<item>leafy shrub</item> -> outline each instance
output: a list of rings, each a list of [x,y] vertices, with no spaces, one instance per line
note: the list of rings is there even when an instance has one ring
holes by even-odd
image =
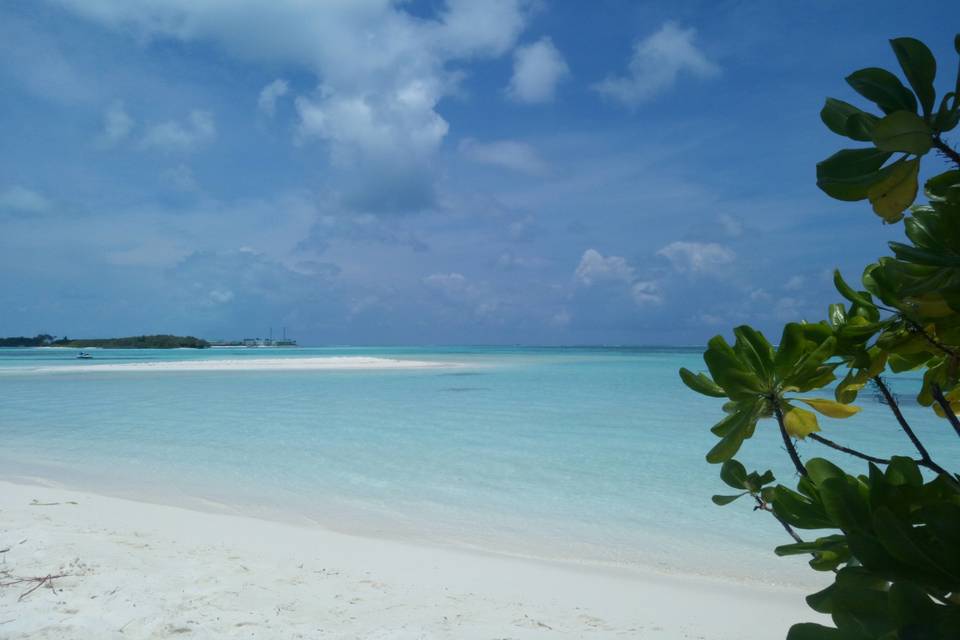
[[[955,87],[937,102],[935,58],[928,48],[915,38],[897,38],[890,42],[909,88],[895,74],[880,68],[860,69],[846,79],[852,88],[881,112],[871,113],[843,101],[828,97],[820,118],[833,132],[869,146],[841,150],[817,165],[817,185],[831,197],[849,201],[867,200],[886,224],[903,223],[907,242],[889,242],[892,253],[865,267],[860,289],[850,286],[837,271],[833,281],[844,302],[830,305],[825,322],[787,324],[776,347],[750,326],[736,327],[732,346],[720,335],[710,340],[704,358],[709,375],[681,369],[680,377],[695,392],[725,400],[725,416],[711,430],[718,440],[705,457],[709,463],[721,464],[720,479],[738,493],[712,497],[719,506],[748,496],[756,508],[773,515],[795,542],[775,548],[778,555],[808,554],[813,570],[836,572],[832,585],[806,598],[810,608],[832,616],[834,627],[805,623],[793,625],[787,640],[955,640],[960,638],[960,478],[927,448],[906,419],[883,377],[888,372],[923,371],[923,384],[917,399],[960,437],[960,199],[960,155],[941,138],[960,123],[960,70]],[[865,453],[822,436],[820,417],[843,419],[860,411],[853,403],[868,384],[878,391],[909,448],[897,455]],[[749,471],[733,458],[763,420],[773,420],[798,477],[795,489],[776,483],[773,473]],[[797,439],[810,440],[856,458],[867,467],[857,476],[820,457],[802,461],[796,446]],[[925,182],[927,204],[912,206],[917,196],[921,160],[933,150],[945,158],[953,167]],[[833,386],[833,399],[805,395]],[[953,44],[960,55],[959,35]]]

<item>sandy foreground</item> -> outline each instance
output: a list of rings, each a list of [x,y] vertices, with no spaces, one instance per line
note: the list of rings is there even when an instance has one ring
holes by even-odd
[[[53,366],[15,369],[14,372],[53,373],[68,373],[127,372],[146,371],[150,372],[171,371],[268,371],[337,370],[377,370],[439,368],[460,366],[455,363],[357,356],[329,356],[325,357],[293,358],[262,358],[207,360],[165,361],[71,365]]]
[[[677,576],[594,569],[345,535],[320,528],[191,510],[53,488],[0,482],[0,573],[0,585],[18,578],[65,574],[23,596],[37,581],[0,586],[0,638],[138,639],[143,638],[349,638],[377,640],[591,638],[771,640],[784,637],[791,622],[815,619],[803,603],[801,591]]]

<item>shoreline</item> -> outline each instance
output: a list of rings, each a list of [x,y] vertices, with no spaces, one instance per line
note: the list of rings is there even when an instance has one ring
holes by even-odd
[[[78,479],[57,479],[53,476],[22,472],[0,476],[0,490],[4,484],[85,494],[165,508],[180,509],[201,514],[228,516],[300,528],[314,529],[352,538],[413,546],[478,556],[543,564],[573,571],[642,579],[674,578],[694,580],[721,586],[736,585],[751,588],[793,591],[806,595],[825,587],[817,579],[820,574],[811,574],[803,565],[800,580],[788,578],[799,566],[788,559],[779,558],[783,571],[782,577],[776,579],[768,567],[760,567],[736,573],[707,568],[697,572],[692,564],[668,564],[651,557],[634,557],[628,560],[588,555],[592,548],[577,547],[578,555],[565,554],[544,539],[531,537],[531,531],[487,537],[483,541],[465,538],[454,532],[439,533],[422,522],[415,530],[408,527],[388,528],[384,522],[341,511],[323,518],[290,505],[266,507],[263,503],[231,501],[223,495],[182,492],[169,493],[149,492],[143,487],[112,490]],[[663,542],[662,537],[645,543],[654,546]],[[523,544],[509,543],[516,536],[523,540]],[[683,555],[683,550],[677,550],[676,555]],[[772,553],[772,548],[761,551]]]
[[[12,374],[93,373],[128,372],[180,372],[259,371],[290,371],[401,370],[441,368],[456,368],[461,363],[357,356],[327,356],[323,357],[311,357],[187,360],[153,361],[147,362],[44,366],[36,367],[11,367],[0,369],[1,373]]]
[[[258,630],[270,636],[402,638],[581,637],[651,636],[670,640],[693,637],[747,640],[782,636],[791,623],[816,618],[803,601],[806,590],[731,582],[697,577],[623,571],[351,535],[322,528],[161,505],[64,489],[0,481],[0,549],[7,548],[0,566],[18,575],[71,574],[55,581],[56,595],[44,587],[17,603],[18,589],[0,588],[0,631],[13,637],[164,637],[190,631],[217,637],[249,637]]]

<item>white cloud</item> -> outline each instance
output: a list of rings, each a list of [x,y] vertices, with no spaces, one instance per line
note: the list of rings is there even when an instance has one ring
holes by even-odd
[[[85,103],[94,103],[100,98],[99,93],[103,88],[98,85],[102,79],[96,76],[82,73],[76,65],[77,52],[68,50],[67,39],[62,37],[54,30],[46,31],[35,27],[32,20],[17,18],[18,11],[5,11],[0,23],[0,40],[3,44],[3,54],[0,58],[0,75],[16,81],[27,91],[36,96],[62,104]]]
[[[663,300],[663,296],[659,286],[655,281],[636,281],[631,287],[631,294],[634,301],[638,306],[642,306],[652,304],[660,304]]]
[[[295,101],[300,120],[299,132],[302,138],[319,137],[332,143],[333,159],[340,164],[348,165],[365,158],[377,158],[400,162],[428,158],[437,148],[448,131],[448,123],[431,108],[440,98],[439,88],[420,81],[414,81],[407,86],[399,87],[395,95],[390,96],[389,104],[380,103],[380,96],[347,96],[321,95],[314,99],[300,97]]]
[[[574,282],[584,287],[605,284],[621,290],[638,306],[656,305],[663,302],[663,296],[659,283],[654,280],[642,280],[637,278],[634,268],[621,256],[604,256],[594,249],[589,249],[584,252],[574,274]]]
[[[778,320],[785,321],[795,321],[803,319],[803,312],[806,306],[803,301],[793,297],[783,297],[776,302],[773,309],[774,315]]]
[[[514,68],[512,77],[507,89],[507,95],[515,101],[526,103],[540,103],[552,101],[558,84],[570,74],[569,69],[562,55],[549,37],[544,37],[529,46],[518,47],[514,54]]]
[[[126,138],[134,127],[134,121],[125,109],[123,101],[115,101],[104,111],[103,130],[101,134],[101,139],[105,144],[112,145]]]
[[[728,264],[734,261],[736,255],[731,249],[716,243],[706,243],[678,241],[669,244],[657,251],[657,255],[664,257],[669,260],[676,271],[683,272],[697,273],[703,272],[715,267]]]
[[[547,165],[532,146],[522,142],[511,140],[504,140],[485,143],[467,137],[459,144],[459,152],[473,161],[532,175],[544,175],[548,169]]]
[[[124,0],[60,0],[65,6],[92,20],[142,38],[172,38],[186,41],[207,40],[237,58],[304,69],[315,74],[319,82],[315,92],[296,100],[300,123],[297,137],[302,143],[315,138],[327,143],[336,165],[345,169],[340,187],[356,195],[358,208],[373,210],[381,199],[385,207],[422,208],[432,203],[435,156],[450,127],[436,110],[441,98],[455,94],[462,74],[455,65],[469,59],[501,56],[511,49],[526,23],[529,0],[448,0],[433,17],[421,17],[407,11],[407,3],[384,0],[305,2],[301,0],[249,0],[242,2],[198,2],[194,0],[145,0],[135,3]],[[173,130],[166,138],[180,139]]]
[[[192,110],[185,122],[181,122],[172,120],[150,126],[147,130],[141,143],[144,148],[150,148],[168,152],[190,152],[211,141],[216,137],[216,128],[213,116],[209,111]]]
[[[232,290],[215,289],[209,292],[210,299],[217,303],[224,304],[230,302],[235,297]]]
[[[486,287],[475,284],[458,272],[438,273],[427,276],[422,281],[425,286],[436,293],[444,300],[452,306],[470,310],[473,316],[483,320],[496,320],[502,304],[493,293]]]
[[[289,92],[289,85],[284,79],[276,79],[264,87],[261,91],[258,98],[258,110],[271,118],[275,113],[277,100],[285,95]]]
[[[788,291],[797,291],[802,289],[806,283],[806,280],[803,276],[797,275],[790,277],[784,285],[783,288]]]
[[[570,313],[566,309],[562,309],[551,317],[548,323],[553,326],[559,328],[564,328],[570,324],[572,317]]]
[[[458,297],[469,291],[470,287],[466,277],[456,272],[431,274],[423,279],[423,283],[430,288],[441,292],[450,297]]]
[[[166,169],[161,174],[161,179],[176,191],[187,192],[196,191],[198,186],[192,170],[188,165],[182,163],[176,166]]]
[[[657,32],[635,43],[633,54],[628,66],[628,73],[623,76],[611,76],[592,87],[603,95],[633,108],[670,89],[682,72],[701,78],[707,78],[719,75],[720,67],[707,58],[694,43],[696,33],[693,28],[682,28],[672,22],[667,22]]]
[[[21,213],[27,213],[31,214],[42,213],[50,209],[51,203],[49,199],[40,193],[18,185],[14,185],[0,192],[0,210],[6,210]]]
[[[589,249],[584,252],[574,274],[575,281],[583,285],[588,286],[600,281],[618,281],[631,282],[634,278],[634,271],[623,257],[615,256],[604,256],[594,249]]]
[[[500,255],[496,262],[496,266],[500,269],[506,270],[521,269],[538,269],[548,265],[549,261],[539,257],[523,257],[507,252]]]
[[[730,237],[739,237],[743,231],[743,226],[740,220],[728,214],[720,214],[718,217],[721,227],[726,235]]]

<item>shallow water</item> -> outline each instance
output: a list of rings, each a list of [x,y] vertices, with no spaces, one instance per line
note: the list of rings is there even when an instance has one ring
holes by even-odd
[[[720,402],[688,392],[675,374],[680,366],[703,370],[699,349],[482,348],[299,348],[295,349],[95,350],[90,365],[168,360],[364,356],[459,363],[456,369],[332,371],[191,371],[35,372],[39,368],[78,365],[73,349],[0,349],[0,478],[39,477],[94,491],[194,506],[215,504],[260,516],[313,521],[342,531],[406,538],[547,558],[656,567],[666,570],[806,585],[812,580],[802,558],[774,558],[771,547],[786,541],[778,524],[743,501],[720,509],[709,502],[711,493],[729,493],[703,457],[715,440],[708,430],[720,417]],[[908,444],[881,405],[865,395],[864,411],[853,419],[827,423],[828,436],[878,454],[909,453]],[[960,447],[945,425],[908,400],[919,381],[900,377],[893,385],[907,401],[904,410],[921,435],[948,459],[957,460]],[[773,424],[764,422],[739,459],[772,470],[784,481],[792,481],[789,464]],[[824,455],[811,443],[801,445],[802,455]]]

